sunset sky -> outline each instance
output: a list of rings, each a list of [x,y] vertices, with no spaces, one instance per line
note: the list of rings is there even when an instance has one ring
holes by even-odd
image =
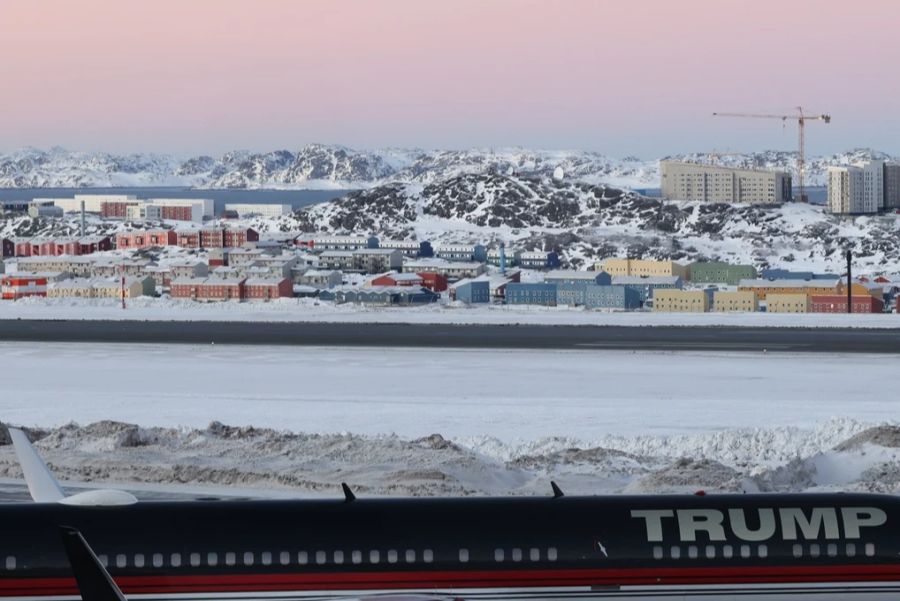
[[[8,151],[25,145],[119,152],[156,151],[185,155],[243,148],[254,150],[294,149],[312,141],[364,148],[392,146],[439,148],[498,146],[596,150],[615,156],[637,155],[646,158],[689,151],[791,149],[796,147],[796,125],[770,121],[712,118],[712,111],[788,112],[800,104],[811,112],[830,112],[834,122],[809,126],[809,152],[815,154],[866,146],[900,155],[900,1],[881,0],[850,3],[827,0],[593,0],[359,0],[355,1],[109,0],[0,0],[0,150]]]

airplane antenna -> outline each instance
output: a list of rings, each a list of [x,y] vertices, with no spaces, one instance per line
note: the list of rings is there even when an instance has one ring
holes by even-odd
[[[564,496],[564,494],[560,487],[558,486],[556,482],[552,481],[550,482],[553,493],[553,497],[555,498],[559,498]]]
[[[345,498],[345,502],[351,502],[357,499],[355,495],[347,484],[342,482],[341,485]]]

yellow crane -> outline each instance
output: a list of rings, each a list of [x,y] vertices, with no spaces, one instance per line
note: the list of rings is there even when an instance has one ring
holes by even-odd
[[[808,115],[804,114],[802,107],[797,107],[795,114],[788,115],[741,113],[713,113],[713,116],[722,117],[756,118],[769,119],[778,119],[785,123],[790,120],[794,120],[798,123],[799,141],[798,177],[799,199],[802,203],[806,201],[804,190],[805,148],[805,125],[807,121],[822,121],[829,124],[832,116],[826,114]]]

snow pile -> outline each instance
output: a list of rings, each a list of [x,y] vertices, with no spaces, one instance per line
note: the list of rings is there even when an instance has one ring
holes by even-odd
[[[888,428],[896,438],[897,426],[873,426],[836,445],[825,445],[809,456],[809,448],[785,438],[779,455],[794,458],[779,464],[733,462],[701,452],[688,454],[671,439],[660,437],[655,446],[668,452],[641,455],[610,448],[569,448],[503,458],[436,435],[407,440],[395,435],[313,434],[247,427],[236,428],[215,422],[202,429],[146,427],[107,421],[81,426],[74,424],[32,433],[38,449],[61,479],[95,483],[119,482],[264,489],[312,493],[335,491],[337,483],[346,481],[364,495],[512,495],[549,494],[548,480],[555,479],[569,494],[726,492],[847,490],[897,493],[900,489],[900,461],[896,447],[881,434]],[[12,448],[4,441],[0,451],[0,476],[16,478],[21,476]],[[740,447],[743,431],[724,431],[716,435]],[[826,426],[836,438],[843,430],[841,423]]]

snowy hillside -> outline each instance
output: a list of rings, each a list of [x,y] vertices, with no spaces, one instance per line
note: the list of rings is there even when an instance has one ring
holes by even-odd
[[[607,186],[549,178],[489,174],[463,175],[433,184],[391,184],[351,194],[340,199],[308,208],[278,222],[256,222],[257,227],[290,230],[369,233],[384,237],[410,237],[432,241],[497,243],[503,241],[512,246],[528,249],[560,250],[567,264],[579,268],[611,255],[689,261],[704,259],[751,263],[759,267],[777,266],[816,271],[840,270],[842,251],[849,246],[854,250],[857,266],[871,270],[900,270],[900,247],[897,243],[900,216],[892,214],[868,217],[842,218],[825,213],[821,206],[789,204],[778,207],[746,206],[662,201]]]
[[[587,151],[552,151],[517,149],[428,150],[408,149],[356,150],[340,146],[313,144],[297,150],[279,150],[262,153],[235,151],[216,157],[206,155],[184,158],[169,155],[141,154],[120,155],[69,151],[57,147],[47,151],[30,148],[0,155],[0,187],[14,188],[45,187],[186,186],[208,188],[362,189],[393,182],[430,184],[465,174],[490,174],[549,177],[555,173],[569,179],[596,184],[601,183],[628,188],[659,187],[659,164],[657,159],[644,160],[632,157],[618,159]],[[771,169],[796,169],[796,152],[767,151],[745,155],[720,157],[715,161],[721,164]],[[869,150],[855,150],[835,155],[808,159],[808,183],[823,185],[826,166],[845,164],[868,157],[891,158],[884,154]],[[710,160],[706,153],[666,158],[706,162]]]

